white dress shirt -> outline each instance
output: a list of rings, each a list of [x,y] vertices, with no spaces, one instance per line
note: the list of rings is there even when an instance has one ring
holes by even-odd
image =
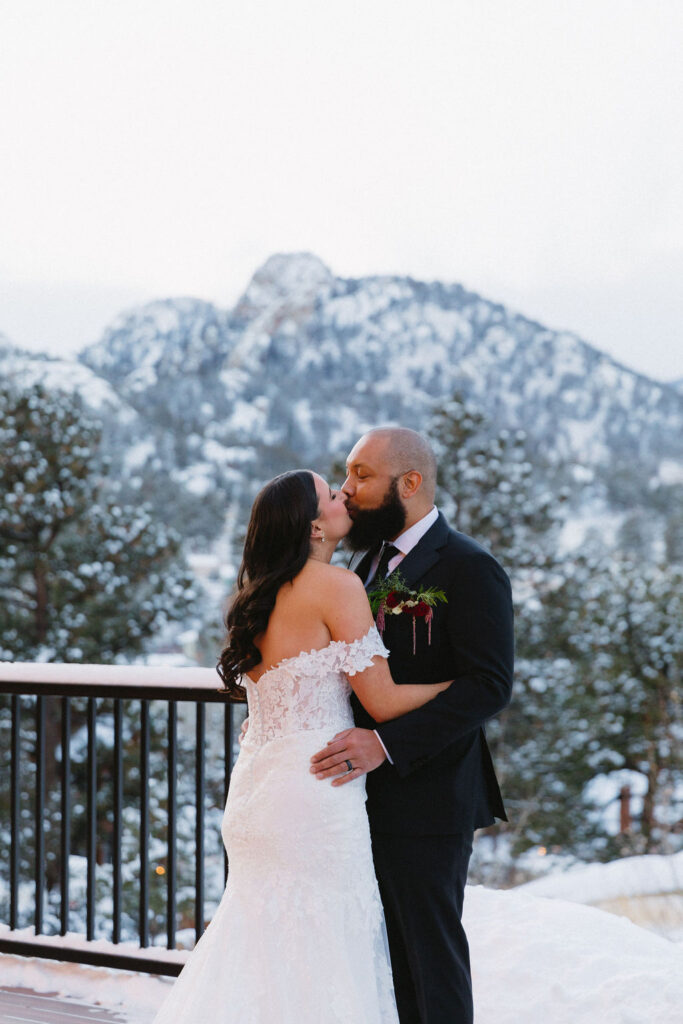
[[[394,571],[418,543],[436,521],[438,517],[438,509],[434,505],[429,512],[391,542],[398,549],[398,553],[390,559],[387,568],[387,575]],[[371,579],[376,571],[380,557],[379,551],[372,561],[365,583]],[[374,731],[390,763],[394,763],[378,732]]]

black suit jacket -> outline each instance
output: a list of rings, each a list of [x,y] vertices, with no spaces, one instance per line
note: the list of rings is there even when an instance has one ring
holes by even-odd
[[[407,614],[387,615],[383,638],[390,652],[389,665],[395,683],[432,683],[454,678],[454,683],[430,702],[394,720],[377,725],[354,696],[354,713],[357,726],[377,729],[394,763],[387,761],[367,776],[368,812],[373,831],[406,835],[451,834],[491,825],[496,817],[507,820],[484,731],[484,723],[510,702],[513,673],[513,611],[509,579],[497,561],[474,540],[450,528],[441,513],[437,521],[400,564],[400,572],[412,590],[436,586],[445,592],[448,602],[435,605],[430,645],[424,620],[416,622],[416,649],[413,655],[412,620]],[[364,579],[371,559],[369,554],[352,559],[351,565]]]

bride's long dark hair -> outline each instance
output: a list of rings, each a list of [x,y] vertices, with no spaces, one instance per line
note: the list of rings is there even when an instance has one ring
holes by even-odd
[[[265,631],[279,590],[282,585],[292,580],[303,568],[310,554],[311,523],[319,515],[318,500],[313,475],[309,470],[296,470],[279,475],[263,487],[253,504],[237,581],[236,593],[226,617],[227,641],[218,661],[217,671],[231,700],[245,701],[246,690],[239,682],[240,677],[261,662],[261,655],[254,640]]]

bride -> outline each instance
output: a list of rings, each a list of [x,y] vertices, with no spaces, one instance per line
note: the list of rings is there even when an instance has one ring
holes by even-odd
[[[350,762],[345,785],[320,785],[309,768],[310,756],[338,731],[354,726],[349,698],[352,689],[375,720],[385,722],[425,703],[451,684],[395,685],[388,670],[386,650],[375,627],[364,587],[355,573],[329,564],[335,548],[352,526],[342,496],[316,474],[305,470],[281,474],[262,489],[252,508],[235,597],[227,617],[228,638],[217,668],[230,698],[248,700],[249,727],[233,772],[222,830],[229,861],[229,877],[221,903],[153,1023],[158,1024],[398,1024],[381,904],[374,872],[365,803],[365,778]]]

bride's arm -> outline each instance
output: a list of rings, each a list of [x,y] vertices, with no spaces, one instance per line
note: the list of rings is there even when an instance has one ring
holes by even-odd
[[[375,656],[371,667],[348,677],[351,685],[363,706],[378,724],[394,719],[427,703],[451,685],[452,680],[435,684],[395,684],[392,678],[385,657]]]
[[[372,666],[348,676],[350,683],[361,703],[376,722],[381,723],[398,717],[427,703],[451,685],[451,681],[434,684],[396,684],[393,680],[385,657],[377,655],[372,658]],[[336,576],[334,589],[327,592],[323,607],[324,619],[333,640],[352,642],[365,636],[374,624],[366,593],[360,580],[354,573],[345,572]]]

